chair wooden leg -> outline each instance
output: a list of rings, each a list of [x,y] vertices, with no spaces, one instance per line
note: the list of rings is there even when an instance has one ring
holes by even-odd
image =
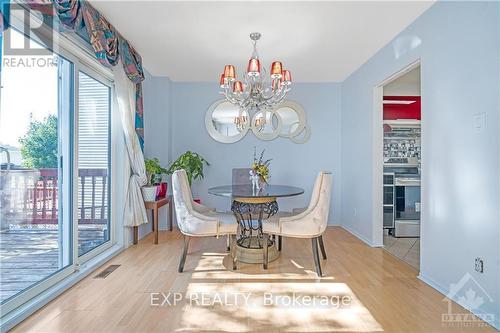
[[[322,235],[318,237],[320,249],[322,254],[322,257],[325,261],[327,258],[327,257],[323,241],[322,236]]]
[[[183,251],[179,265],[178,272],[181,273],[183,272],[184,266],[186,259],[190,237],[188,236],[184,236],[184,244]]]
[[[134,226],[133,229],[133,243],[135,246],[138,242],[138,226]]]
[[[152,225],[152,229],[153,233],[155,231],[154,216],[154,210],[151,210],[151,221],[153,221]]]
[[[168,223],[169,231],[172,231],[173,229],[173,197],[170,196],[169,198],[168,211]]]
[[[263,247],[264,245],[263,252],[263,268],[266,269],[267,269],[268,265],[268,239],[269,235],[267,234],[263,234]]]
[[[282,237],[280,234],[278,237],[278,251],[281,251],[282,249]]]
[[[233,270],[236,270],[237,268],[237,252],[236,245],[237,247],[236,240],[236,235],[231,235],[227,237],[230,237],[230,244],[232,247],[232,262]]]
[[[315,265],[316,270],[318,277],[322,277],[322,273],[320,261],[318,250],[318,238],[312,238],[312,246],[313,254]]]

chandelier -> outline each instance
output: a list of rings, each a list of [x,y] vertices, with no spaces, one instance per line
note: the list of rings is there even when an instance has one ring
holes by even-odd
[[[283,69],[282,63],[278,61],[273,62],[270,69],[270,75],[268,76],[264,67],[262,67],[257,50],[257,41],[262,37],[260,33],[255,32],[250,34],[250,38],[253,42],[253,52],[251,58],[249,59],[247,69],[243,76],[243,82],[236,79],[236,68],[232,65],[226,65],[220,79],[221,92],[229,102],[235,105],[239,108],[239,116],[235,117],[234,122],[239,130],[244,129],[252,110],[254,114],[262,113],[261,117],[254,119],[256,130],[262,131],[266,123],[266,111],[272,109],[278,104],[283,101],[287,94],[291,89],[292,80],[290,71]]]

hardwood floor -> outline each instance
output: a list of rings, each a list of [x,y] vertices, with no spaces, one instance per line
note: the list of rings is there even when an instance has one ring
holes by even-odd
[[[205,238],[192,240],[184,272],[179,274],[177,268],[182,246],[182,237],[177,231],[160,233],[159,245],[152,245],[152,234],[122,253],[16,327],[14,332],[169,332],[178,331],[203,332],[378,332],[495,332],[490,326],[465,328],[443,326],[441,314],[447,313],[448,307],[442,295],[416,278],[417,271],[380,248],[371,248],[341,228],[330,226],[324,236],[328,260],[322,260],[324,278],[316,278],[310,240],[284,239],[282,255],[264,271],[261,265],[239,264],[237,271],[231,271],[231,262],[226,251],[226,239]],[[169,292],[180,292],[184,298],[175,305],[158,306]],[[122,265],[105,279],[94,279],[93,276],[111,263]],[[454,303],[452,313],[466,313]],[[289,304],[294,294],[301,299],[296,304]],[[167,300],[173,304],[175,299],[172,293]],[[340,307],[337,300],[346,301]],[[317,303],[306,303],[307,298]]]

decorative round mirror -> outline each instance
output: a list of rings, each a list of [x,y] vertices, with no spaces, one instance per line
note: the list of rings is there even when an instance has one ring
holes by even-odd
[[[306,125],[306,118],[305,113],[301,106],[298,103],[290,101],[285,101],[278,106],[275,111],[280,117],[282,121],[282,128],[279,135],[282,137],[291,138],[299,134],[303,129]]]
[[[311,130],[309,125],[306,125],[306,126],[302,128],[300,132],[299,132],[295,135],[289,138],[293,141],[293,142],[298,144],[302,144],[308,141],[309,139],[311,134]]]
[[[206,128],[210,136],[217,141],[224,143],[233,143],[238,141],[244,137],[250,128],[256,137],[262,140],[272,140],[278,137],[287,138],[296,143],[305,143],[309,139],[311,132],[310,126],[307,123],[306,113],[300,104],[296,102],[287,100],[279,104],[274,110],[258,111],[254,114],[246,110],[242,111],[239,107],[226,100],[222,99],[213,103],[206,112],[205,121]]]
[[[210,136],[217,141],[224,143],[233,143],[238,141],[245,136],[249,128],[249,115],[247,111],[241,112],[239,108],[230,102],[223,100],[218,100],[211,105],[207,111],[205,118],[205,122],[206,128]]]
[[[253,132],[259,139],[264,140],[272,140],[278,137],[281,131],[282,124],[282,120],[280,116],[274,111],[258,111],[252,119],[251,128]]]

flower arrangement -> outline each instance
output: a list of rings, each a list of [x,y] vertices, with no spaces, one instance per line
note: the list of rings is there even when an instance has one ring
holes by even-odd
[[[262,182],[267,184],[270,177],[269,172],[269,167],[271,160],[271,159],[264,160],[264,158],[265,148],[261,153],[259,158],[257,161],[256,154],[256,149],[254,146],[254,151],[253,162],[252,167],[251,167],[253,175],[255,175],[259,177]]]

